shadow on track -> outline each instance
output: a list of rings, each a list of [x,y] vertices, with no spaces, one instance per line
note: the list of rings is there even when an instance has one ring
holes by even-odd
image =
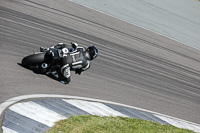
[[[43,73],[40,71],[38,71],[40,70],[34,67],[32,68],[23,66],[21,63],[17,63],[18,65],[26,69],[31,71],[36,74],[44,75],[48,77],[61,83],[66,85],[67,83],[60,81],[59,78],[57,78],[50,73],[50,74]]]

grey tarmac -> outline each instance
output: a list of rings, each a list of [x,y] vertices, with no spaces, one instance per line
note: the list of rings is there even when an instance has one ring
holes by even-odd
[[[57,94],[78,96],[106,100],[129,105],[153,111],[200,124],[200,51],[141,28],[81,6],[69,1],[63,0],[54,1],[52,0],[39,0],[36,2],[33,0],[0,0],[0,70],[0,103],[17,96],[33,94]],[[80,76],[72,73],[72,82],[68,85],[64,85],[44,75],[39,75],[20,66],[21,59],[33,52],[38,51],[40,46],[49,47],[61,41],[69,45],[71,41],[76,42],[83,46],[95,45],[99,48],[100,54],[98,58],[91,63],[91,68]]]

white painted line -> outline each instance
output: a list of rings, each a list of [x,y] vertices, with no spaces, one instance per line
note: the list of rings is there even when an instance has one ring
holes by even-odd
[[[27,117],[44,124],[50,127],[51,127],[55,124],[53,123],[63,119],[66,119],[66,117],[62,116],[61,115],[38,104],[31,101],[32,102],[28,102],[18,103],[10,107],[9,109],[22,115]]]
[[[3,129],[3,133],[19,133],[15,131],[4,126],[1,128]]]
[[[80,108],[80,109],[85,111],[93,115],[106,116],[118,116],[127,117],[127,116],[109,107],[104,104],[97,102],[91,102],[79,100],[67,100],[63,99],[63,101],[68,102],[66,103],[73,104],[71,105],[78,107],[76,108]]]
[[[200,127],[186,122],[184,121],[179,120],[175,119],[177,120],[163,116],[157,115],[153,115],[163,120],[172,125],[176,127],[187,129],[192,130],[196,132],[200,132]]]

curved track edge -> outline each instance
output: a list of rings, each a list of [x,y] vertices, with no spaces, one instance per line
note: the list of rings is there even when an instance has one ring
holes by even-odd
[[[164,124],[169,124],[180,128],[184,128],[195,131],[196,132],[200,132],[200,125],[192,122],[187,121],[173,117],[163,114],[147,110],[140,108],[127,105],[110,101],[108,101],[97,99],[83,97],[73,96],[63,95],[43,94],[36,94],[32,95],[25,95],[17,97],[12,98],[8,100],[1,104],[0,103],[1,127],[4,131],[8,131],[13,130],[4,126],[3,123],[4,117],[6,112],[9,112],[10,108],[14,107],[17,104],[24,103],[26,104],[22,104],[19,106],[23,106],[27,104],[35,104],[35,103],[31,101],[37,100],[40,104],[42,102],[39,102],[45,99],[60,99],[72,105],[77,107],[77,109],[80,109],[88,114],[95,115],[100,115],[89,111],[88,111],[87,107],[91,102],[92,106],[94,105],[103,108],[102,110],[109,109],[109,111],[105,112],[103,112],[104,115],[111,115],[118,116],[133,117],[130,115],[126,115],[123,110],[127,110],[131,109],[133,113],[134,112],[138,112],[139,110],[139,114],[144,114],[144,112],[146,116],[150,118],[149,120],[157,119],[156,123],[157,122]],[[55,120],[57,120],[67,118],[64,116],[59,116],[59,118]],[[53,125],[46,124],[43,125],[48,127],[45,128],[51,127]],[[141,118],[140,117],[137,113],[138,116],[135,117]],[[85,108],[82,106],[84,104]],[[99,110],[101,113],[101,109]],[[57,116],[54,115],[56,118]],[[84,114],[86,114],[85,113],[81,113]]]

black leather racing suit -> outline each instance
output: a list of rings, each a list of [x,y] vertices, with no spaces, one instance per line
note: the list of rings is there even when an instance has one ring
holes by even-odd
[[[52,72],[54,72],[58,73],[57,79],[63,81],[70,78],[70,71],[75,71],[75,73],[80,75],[82,72],[83,71],[87,70],[90,66],[90,62],[91,58],[89,52],[83,47],[79,47],[79,46],[71,48],[68,48],[67,45],[64,44],[60,45],[60,44],[52,47],[50,47],[48,51],[53,51],[49,53],[47,52],[45,55],[45,62],[50,66],[52,66],[48,68],[51,68],[51,73],[55,76]],[[64,54],[66,55],[61,57],[55,55],[59,53],[58,51],[60,50],[61,51],[67,48],[68,50],[68,52]],[[54,58],[54,57],[58,57],[59,58]],[[56,52],[53,52],[54,51]]]
[[[69,64],[70,70],[74,71],[79,74],[83,73],[81,72],[86,70],[89,69],[90,65],[90,57],[89,53],[84,47],[80,47],[78,46],[74,51],[70,52],[69,52],[68,56],[63,57],[62,60],[62,67],[65,67],[65,65]]]

